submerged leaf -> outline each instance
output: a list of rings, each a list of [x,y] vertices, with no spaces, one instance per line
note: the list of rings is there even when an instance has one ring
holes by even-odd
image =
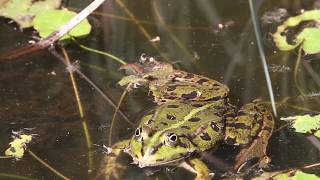
[[[280,120],[293,121],[292,127],[294,128],[296,132],[303,133],[312,133],[312,131],[320,129],[320,115],[310,116],[312,115],[300,115],[298,116],[293,116],[284,118],[280,118],[282,119]]]
[[[27,28],[33,26],[32,22],[34,17],[38,14],[44,12],[45,12],[50,9],[55,9],[59,7],[61,3],[61,0],[44,0],[40,1],[28,0],[3,0],[5,1],[0,1],[0,16],[1,16],[12,19],[19,24],[20,28]]]
[[[34,27],[39,33],[42,38],[44,38],[56,31],[62,26],[70,20],[76,15],[76,13],[71,11],[65,10],[49,10],[44,13],[40,14],[34,18]],[[62,40],[69,39],[70,35],[76,37],[80,37],[85,36],[89,34],[91,30],[91,26],[88,21],[89,20],[85,19],[68,33],[69,35],[66,35],[59,39]]]

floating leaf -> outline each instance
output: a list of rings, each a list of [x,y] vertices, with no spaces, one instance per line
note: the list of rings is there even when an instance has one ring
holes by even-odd
[[[32,22],[34,17],[38,14],[46,11],[51,9],[55,9],[59,7],[61,3],[61,0],[44,0],[40,1],[28,0],[0,0],[0,16],[1,16],[12,19],[19,24],[20,28],[26,28],[34,26]]]
[[[263,180],[267,179],[274,180],[320,180],[320,177],[316,176],[317,175],[305,173],[299,170],[289,170],[285,172],[281,171],[283,172],[275,171],[277,172],[264,172],[257,177],[251,179],[254,180]]]
[[[300,45],[302,45],[303,50],[308,54],[312,54],[319,53],[320,51],[320,31],[319,27],[308,28],[304,28],[294,39],[294,43],[293,44],[289,44],[287,40],[286,32],[288,28],[295,28],[301,23],[305,21],[315,21],[319,23],[320,21],[320,10],[309,10],[311,11],[306,11],[304,12],[300,15],[288,18],[282,25],[278,26],[277,31],[273,34],[273,38],[276,46],[281,50],[286,51],[291,50],[295,48]]]
[[[303,133],[310,133],[315,130],[319,130],[320,128],[320,115],[313,115],[315,116],[307,115],[301,115],[299,116],[293,116],[284,118],[280,118],[282,119],[280,120],[293,121],[292,127],[294,128],[296,132]]]
[[[62,26],[70,20],[76,15],[76,13],[71,11],[65,10],[49,10],[44,13],[40,14],[36,16],[33,22],[34,23],[34,27],[39,33],[42,38],[44,38],[56,31]],[[69,35],[66,35],[59,39],[62,40],[69,39],[70,35],[76,37],[80,37],[85,36],[89,34],[91,30],[91,26],[88,21],[89,20],[85,19],[68,33]]]
[[[291,172],[280,174],[274,177],[275,180],[320,180],[320,177],[316,176],[317,175],[305,173],[301,171],[296,171],[293,173]]]
[[[297,37],[298,42],[303,42],[302,45],[303,50],[304,48],[305,53],[309,54],[313,54],[318,53],[320,52],[320,29],[318,28],[304,28],[303,30]]]
[[[8,156],[18,158],[22,158],[24,154],[26,148],[26,144],[32,141],[32,136],[30,135],[20,134],[18,137],[14,138],[14,140],[8,144],[11,146],[5,151],[5,155]]]
[[[318,130],[313,134],[317,137],[320,138],[320,130]]]

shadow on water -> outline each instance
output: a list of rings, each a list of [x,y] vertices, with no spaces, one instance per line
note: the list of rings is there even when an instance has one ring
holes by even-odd
[[[231,0],[215,1],[204,0],[200,1],[171,0],[151,1],[137,0],[139,1],[122,1],[135,18],[135,22],[129,14],[114,1],[106,1],[97,14],[90,17],[90,21],[94,26],[91,36],[81,42],[87,46],[106,51],[129,62],[134,62],[142,52],[175,63],[175,66],[186,71],[204,75],[228,85],[231,91],[230,97],[233,104],[240,106],[258,97],[269,101],[267,88],[251,22],[248,2]],[[71,82],[64,65],[47,51],[42,51],[32,55],[0,64],[0,151],[4,152],[8,145],[12,131],[18,131],[24,128],[32,128],[31,132],[38,135],[29,146],[37,155],[68,177],[75,179],[90,179],[99,169],[104,155],[102,145],[107,143],[107,137],[114,109],[86,81],[76,76],[77,83],[89,130],[93,144],[93,167],[91,175],[88,175],[88,150]],[[279,117],[302,113],[307,111],[296,110],[296,106],[319,112],[319,101],[313,98],[301,100],[299,92],[294,84],[293,71],[297,53],[277,52],[269,34],[275,30],[279,13],[261,20],[263,39],[277,103],[288,98],[284,106],[278,108]],[[320,162],[319,145],[305,136],[284,128],[274,133],[268,151],[272,159],[273,169],[285,169]],[[74,45],[67,45],[66,48],[72,60],[80,60],[81,70],[117,103],[123,91],[117,84],[123,75],[118,69],[120,64],[107,58],[85,51]],[[19,160],[1,159],[0,173],[14,174],[41,179],[55,179],[55,175],[36,161],[31,156],[27,155]],[[127,96],[121,106],[122,111],[136,124],[138,118],[146,108],[153,105],[146,91],[133,91]],[[30,31],[23,33],[2,19],[0,23],[0,53],[18,46],[32,39]],[[304,1],[281,1],[269,0],[260,2],[258,12],[259,17],[283,7],[291,15],[298,14],[301,9],[313,9],[320,1]],[[232,159],[227,152],[234,153],[232,148],[223,146],[217,152],[203,154],[210,167],[222,172],[231,167]],[[299,82],[307,93],[319,93],[319,86],[310,74],[310,66],[315,70],[320,68],[319,60],[309,61],[309,71],[304,65],[299,72]],[[113,142],[129,137],[135,130],[118,115],[113,134]],[[170,178],[179,179],[185,177],[191,178],[189,173],[177,168],[174,172],[156,173],[152,178]],[[124,179],[134,179],[145,178],[145,171],[130,165]],[[72,8],[81,8],[78,2],[70,0],[67,5]],[[160,42],[150,42],[155,36],[160,36]],[[285,124],[277,120],[276,126],[279,127]],[[82,8],[88,2],[83,0]],[[271,66],[278,70],[273,71]]]

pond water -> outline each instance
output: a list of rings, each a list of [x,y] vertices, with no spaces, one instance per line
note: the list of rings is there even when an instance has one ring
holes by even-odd
[[[240,106],[257,98],[269,101],[267,87],[251,21],[248,1],[220,0],[215,1],[205,0],[197,1],[175,0],[149,1],[145,0],[107,1],[98,10],[99,14],[92,15],[89,19],[94,28],[89,37],[80,42],[87,46],[108,52],[129,62],[135,62],[142,53],[146,53],[158,59],[166,59],[182,70],[203,75],[227,84],[231,91],[230,98],[233,104]],[[103,98],[99,92],[77,74],[76,82],[85,116],[81,120],[71,80],[64,64],[46,50],[12,60],[0,62],[0,151],[2,156],[11,139],[12,131],[22,131],[36,135],[28,147],[36,155],[66,176],[72,179],[93,179],[100,170],[104,154],[102,145],[108,145],[108,135],[114,108]],[[319,111],[320,103],[316,96],[319,92],[318,71],[320,64],[315,55],[303,57],[304,64],[298,71],[298,83],[310,98],[302,99],[294,81],[294,68],[298,52],[279,52],[272,41],[270,34],[275,31],[277,25],[288,15],[296,15],[302,10],[319,8],[320,1],[311,0],[291,1],[262,0],[257,2],[258,19],[261,26],[263,43],[266,53],[276,101],[283,104],[278,109],[278,116],[276,120],[276,129],[286,124],[280,121],[279,117],[305,113]],[[282,128],[273,134],[269,144],[268,152],[272,160],[272,169],[277,170],[299,167],[319,162],[320,158],[319,140],[313,137],[295,133],[287,128]],[[124,90],[116,84],[123,76],[123,72],[119,71],[120,64],[111,59],[84,50],[75,45],[70,44],[65,47],[72,61],[79,60],[82,73],[89,77],[97,86],[116,103]],[[8,176],[15,175],[38,179],[60,179],[28,153],[21,160],[0,159],[0,179],[8,179]],[[32,39],[32,30],[19,31],[15,25],[9,24],[7,19],[0,19],[0,53],[16,48]],[[137,126],[139,117],[148,108],[154,106],[146,91],[136,90],[127,95],[120,109]],[[168,179],[194,178],[191,174],[180,168],[172,171],[161,170],[148,178],[146,171],[132,165],[127,165],[126,172],[122,179]],[[224,172],[231,167],[231,156],[232,148],[223,146],[216,152],[208,152],[202,155],[214,172]],[[118,114],[112,133],[112,143],[127,138],[132,135],[136,127],[129,124]],[[90,1],[69,0],[64,6],[79,10],[86,6]],[[89,152],[84,131],[85,121],[93,144]],[[128,11],[136,18],[136,23],[128,16]],[[157,36],[161,38],[159,42],[149,41]],[[127,10],[118,5],[122,1]],[[130,162],[130,157],[124,157],[126,163]],[[87,160],[92,157],[92,164]]]

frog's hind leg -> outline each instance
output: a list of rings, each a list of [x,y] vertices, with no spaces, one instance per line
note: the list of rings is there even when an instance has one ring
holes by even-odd
[[[251,103],[244,105],[238,112],[235,118],[226,118],[225,137],[225,143],[233,145],[241,145],[245,146],[235,158],[236,164],[235,162],[234,170],[238,171],[242,165],[249,160],[255,158],[259,158],[260,166],[265,166],[270,160],[267,156],[266,152],[268,141],[271,136],[273,129],[274,124],[274,120],[272,115],[257,99]]]
[[[195,179],[196,180],[208,180],[212,179],[213,175],[213,174],[208,168],[206,164],[200,160],[201,159],[191,157],[182,162],[179,166],[191,172],[196,174],[197,175]]]
[[[273,116],[262,103],[258,100],[254,100],[253,102],[245,105],[237,112],[237,116],[233,118],[226,118],[225,135],[225,140],[227,144],[234,145],[246,145],[253,141],[256,137],[262,137],[267,141],[272,133],[274,123]]]

